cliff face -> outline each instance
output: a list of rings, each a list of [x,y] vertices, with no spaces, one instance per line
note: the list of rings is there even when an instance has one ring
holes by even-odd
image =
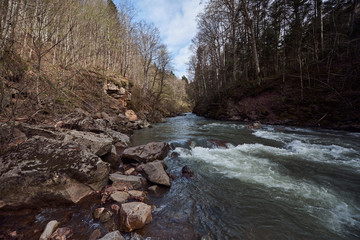
[[[244,122],[253,121],[259,121],[265,124],[280,124],[313,127],[313,126],[347,130],[360,131],[360,100],[359,102],[360,91],[355,90],[357,87],[340,92],[323,84],[315,86],[305,86],[303,93],[303,98],[301,98],[301,92],[300,83],[294,79],[288,78],[284,83],[281,77],[277,78],[267,79],[259,86],[245,87],[238,86],[230,90],[226,90],[218,95],[199,101],[194,108],[193,112],[198,115],[221,120],[231,120]]]

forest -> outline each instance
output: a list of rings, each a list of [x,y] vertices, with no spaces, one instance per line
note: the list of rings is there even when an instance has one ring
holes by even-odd
[[[319,0],[264,0],[214,0],[206,2],[205,9],[198,18],[198,34],[193,40],[192,48],[193,54],[189,62],[190,83],[189,92],[195,102],[195,113],[219,119],[248,120],[260,120],[270,123],[287,123],[297,125],[318,125],[320,119],[326,126],[337,127],[348,122],[355,122],[358,117],[360,104],[360,61],[360,2],[356,0],[323,1]]]
[[[83,108],[88,111],[95,112],[109,107],[108,98],[103,93],[108,85],[115,84],[118,88],[123,87],[129,89],[128,99],[132,99],[128,107],[140,112],[146,117],[150,118],[154,115],[162,116],[171,115],[188,110],[185,97],[185,82],[177,78],[173,72],[172,57],[167,48],[161,41],[159,30],[153,24],[140,20],[136,15],[136,11],[130,1],[122,1],[116,6],[112,0],[7,0],[0,2],[0,112],[3,120],[7,121],[37,113],[57,114],[71,111],[76,107]],[[126,107],[127,102],[123,102],[118,107],[122,108]]]

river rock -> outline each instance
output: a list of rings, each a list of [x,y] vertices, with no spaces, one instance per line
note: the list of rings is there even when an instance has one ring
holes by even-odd
[[[151,162],[157,160],[163,160],[167,155],[170,149],[170,147],[168,143],[162,142],[152,142],[145,145],[143,145],[135,147],[125,149],[122,156],[124,162],[125,161],[127,160],[132,161],[136,161],[141,163],[144,162]]]
[[[75,142],[79,144],[84,146],[92,152],[98,156],[103,156],[111,151],[112,145],[112,139],[103,134],[97,134],[89,132],[82,132],[74,130],[72,130],[67,133],[63,141],[67,143],[71,142]]]
[[[112,200],[117,202],[120,203],[124,203],[130,198],[130,194],[126,192],[122,191],[115,191],[115,192],[110,195],[112,196],[110,196]]]
[[[103,237],[97,240],[125,240],[123,236],[121,235],[119,231],[115,231],[107,234]]]
[[[155,162],[151,162],[144,165],[143,168],[146,178],[151,182],[157,184],[163,185],[169,187],[171,186],[170,178],[169,177],[165,171],[163,163],[160,161],[153,161]]]
[[[96,240],[100,238],[101,236],[102,235],[100,230],[99,229],[95,229],[91,234],[88,240]]]
[[[124,174],[127,175],[133,175],[131,174],[135,172],[135,168],[131,168],[127,170],[126,170]]]
[[[71,229],[67,227],[63,227],[61,228],[57,228],[55,232],[50,236],[49,240],[64,240],[71,239],[72,235],[73,237],[73,233],[72,229]]]
[[[61,223],[57,222],[59,221],[53,220],[49,222],[48,222],[46,226],[39,239],[40,240],[48,240],[48,239],[55,231],[59,225]]]
[[[122,206],[120,210],[120,217],[119,221],[120,225],[120,229],[121,231],[130,232],[134,230],[143,228],[146,224],[150,223],[152,219],[151,210],[151,206],[141,202],[132,202],[130,203],[126,203],[122,204]]]
[[[108,182],[109,165],[92,153],[83,150],[80,145],[68,143],[39,136],[35,136],[19,145],[16,151],[11,151],[5,154],[0,157],[0,200],[7,205],[13,206],[17,206],[26,204],[39,206],[39,204],[55,200],[71,201],[75,203],[93,192],[101,189]]]
[[[246,128],[252,130],[253,129],[258,130],[256,129],[261,129],[262,127],[261,123],[259,122],[255,122],[250,125],[246,126]]]
[[[112,216],[112,212],[106,209],[101,213],[100,218],[100,222],[104,223],[110,221]]]
[[[128,175],[123,175],[117,172],[117,173],[110,174],[109,178],[110,178],[111,181],[113,181],[113,185],[118,185],[120,184],[129,185],[133,188],[131,189],[141,189],[145,187],[146,185],[146,179],[142,177],[138,176]]]
[[[93,217],[95,221],[96,220],[100,219],[101,214],[104,212],[105,208],[103,207],[99,208],[96,208],[93,213]]]
[[[182,169],[182,177],[189,178],[193,177],[194,176],[194,172],[187,166],[184,166]]]

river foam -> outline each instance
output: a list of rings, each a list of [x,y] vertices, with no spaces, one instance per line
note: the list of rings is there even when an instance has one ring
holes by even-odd
[[[175,150],[180,153],[180,157],[185,158],[190,161],[196,161],[211,166],[211,170],[209,174],[219,173],[228,178],[232,178],[253,186],[261,188],[270,193],[273,199],[277,201],[282,201],[286,204],[299,208],[310,216],[330,230],[338,232],[346,225],[354,226],[355,224],[359,224],[359,211],[350,200],[343,198],[330,189],[305,179],[297,179],[282,172],[278,163],[270,160],[271,158],[286,157],[297,155],[305,155],[309,156],[313,159],[323,156],[330,156],[334,158],[339,158],[348,151],[353,151],[335,146],[317,147],[312,147],[304,144],[297,140],[288,144],[287,148],[279,148],[257,144],[244,144],[236,146],[231,146],[227,149],[211,149],[192,145],[192,149],[178,148]]]

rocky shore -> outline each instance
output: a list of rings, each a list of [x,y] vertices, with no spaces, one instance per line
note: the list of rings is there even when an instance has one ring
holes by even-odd
[[[96,229],[85,239],[124,239],[121,233],[127,233],[142,228],[152,220],[152,211],[154,207],[148,199],[148,194],[158,194],[171,186],[171,178],[166,172],[166,166],[163,160],[168,154],[170,150],[169,144],[152,142],[146,145],[128,148],[130,140],[128,134],[133,130],[151,126],[146,120],[139,120],[134,112],[130,110],[123,114],[109,116],[106,112],[92,114],[79,109],[74,113],[59,118],[54,125],[33,125],[16,121],[14,125],[2,124],[2,141],[7,143],[2,145],[0,159],[0,222],[6,221],[7,213],[25,209],[39,209],[67,204],[72,205],[86,202],[88,198],[96,199],[91,202],[98,206],[89,213],[100,229]],[[71,213],[66,221],[60,218],[49,221],[43,229],[33,229],[30,237],[28,227],[14,224],[12,228],[0,227],[0,239],[75,239],[76,232],[81,230],[71,228]],[[27,223],[30,227],[34,225],[34,220]]]

